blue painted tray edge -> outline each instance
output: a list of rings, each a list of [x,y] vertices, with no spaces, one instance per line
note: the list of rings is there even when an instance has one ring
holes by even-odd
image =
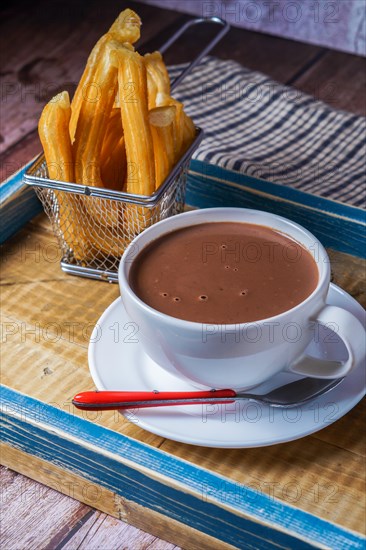
[[[237,206],[266,210],[285,216],[303,225],[328,247],[362,258],[366,258],[366,212],[362,209],[298,190],[287,186],[262,180],[223,168],[192,159],[188,176],[186,202],[189,206],[203,208],[221,206]],[[23,183],[23,175],[31,163],[29,163],[0,185],[1,222],[0,231],[0,243],[4,242],[43,209],[33,190]]]

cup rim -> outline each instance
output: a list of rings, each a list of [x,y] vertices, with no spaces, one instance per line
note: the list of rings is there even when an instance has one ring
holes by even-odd
[[[323,290],[324,285],[330,282],[330,276],[329,257],[322,243],[309,231],[301,225],[288,218],[269,212],[255,209],[228,207],[211,207],[213,208],[200,209],[184,212],[160,221],[147,228],[133,239],[124,252],[119,265],[118,274],[118,278],[121,294],[127,292],[132,300],[138,303],[138,305],[150,315],[166,322],[173,326],[195,330],[199,327],[201,331],[203,325],[216,325],[223,326],[229,330],[233,330],[239,327],[244,329],[250,325],[274,322],[282,316],[292,315],[298,310],[306,305],[319,293]],[[284,311],[273,316],[257,320],[238,323],[211,323],[191,321],[174,317],[153,308],[144,302],[132,289],[129,283],[126,271],[127,269],[127,264],[126,260],[130,251],[143,236],[145,237],[148,232],[155,230],[159,226],[169,225],[171,221],[178,218],[189,218],[195,215],[199,212],[214,212],[221,213],[227,212],[229,217],[229,213],[247,213],[261,215],[284,222],[294,227],[302,232],[309,238],[314,240],[318,247],[319,255],[319,261],[323,260],[323,263],[325,267],[322,274],[321,273],[317,262],[316,261],[319,277],[317,285],[311,294],[304,300],[292,308]],[[266,222],[262,224],[244,221],[240,222],[235,221],[234,223],[250,223],[254,225],[262,225],[272,228]],[[299,243],[301,246],[305,247],[304,243],[298,241],[288,233],[283,231],[282,233]],[[156,240],[171,231],[169,229],[156,237]],[[202,223],[213,223],[207,220],[203,220],[194,224],[195,225]],[[185,224],[172,230],[173,231],[185,227]],[[276,232],[280,231],[272,227]],[[143,248],[148,245],[146,243]],[[232,221],[228,219],[227,222]]]

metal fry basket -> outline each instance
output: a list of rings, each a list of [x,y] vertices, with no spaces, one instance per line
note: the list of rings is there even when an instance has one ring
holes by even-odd
[[[202,138],[202,131],[197,129],[196,138],[165,181],[154,194],[147,196],[138,195],[78,184],[61,182],[48,179],[45,158],[42,154],[26,173],[24,179],[27,184],[33,185],[46,213],[50,220],[62,252],[61,269],[70,274],[116,282],[119,262],[124,250],[134,237],[149,226],[167,217],[181,212],[184,208],[186,177],[190,157]]]
[[[117,283],[119,262],[124,250],[137,234],[158,221],[181,212],[184,207],[187,171],[192,154],[202,140],[203,131],[197,127],[195,139],[173,168],[169,175],[154,194],[147,196],[133,194],[80,184],[63,182],[49,179],[44,154],[40,155],[24,175],[24,182],[34,187],[36,192],[51,223],[62,253],[61,268],[66,273]],[[178,30],[159,50],[163,53],[191,26],[207,22],[219,24],[223,27],[214,38],[176,79],[171,86],[172,91],[223,36],[229,29],[229,25],[219,18],[214,17],[206,19],[200,18],[189,21]]]

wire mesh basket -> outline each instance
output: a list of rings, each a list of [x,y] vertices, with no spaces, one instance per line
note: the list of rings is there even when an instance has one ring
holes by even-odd
[[[33,186],[51,222],[62,252],[61,269],[67,273],[112,282],[118,282],[118,266],[124,250],[137,234],[158,221],[181,212],[184,208],[185,198],[186,180],[189,162],[194,151],[202,140],[203,131],[197,127],[195,139],[154,194],[148,196],[138,195],[80,184],[63,182],[49,179],[44,154],[40,155],[26,172],[23,178],[26,184]],[[216,23],[222,27],[220,31],[189,65],[176,79],[171,86],[172,91],[229,29],[229,24],[216,17],[206,19],[200,18],[189,21],[178,30],[160,49],[162,54],[191,26],[203,23]]]
[[[181,212],[184,207],[187,170],[192,153],[202,140],[203,131],[197,127],[195,139],[166,179],[155,193],[148,196],[138,195],[78,184],[49,180],[44,155],[39,156],[23,177],[26,183],[33,186],[51,223],[62,252],[61,269],[67,273],[116,282],[119,262],[124,250],[134,237],[151,225],[165,218]]]

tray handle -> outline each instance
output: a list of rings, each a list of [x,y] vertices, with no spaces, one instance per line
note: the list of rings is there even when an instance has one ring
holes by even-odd
[[[209,23],[213,23],[222,27],[216,35],[198,54],[192,61],[171,84],[171,90],[173,91],[188,74],[192,71],[195,66],[199,64],[201,60],[223,37],[230,29],[230,24],[219,17],[214,16],[207,18],[196,18],[187,22],[170,37],[158,50],[163,54],[164,54],[179,37],[184,34],[187,29],[193,26]]]

